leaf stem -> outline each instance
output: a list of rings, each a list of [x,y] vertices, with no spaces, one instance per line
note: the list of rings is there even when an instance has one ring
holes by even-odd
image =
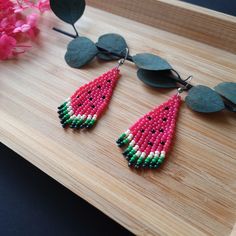
[[[55,27],[51,28],[55,31],[70,37],[72,38],[76,38],[76,35],[74,35],[70,33],[64,31]]]
[[[177,78],[172,78],[174,79],[180,84],[184,86],[184,90],[188,91],[190,89],[193,87],[195,87],[187,82],[185,81],[187,80],[183,80],[179,74],[175,69],[171,69],[171,71],[175,73],[177,76]]]
[[[77,37],[79,36],[77,29],[76,29],[74,24],[72,24],[72,26],[76,34],[76,38]]]
[[[124,55],[108,51],[107,49],[100,47],[96,44],[96,46],[101,53],[102,51],[102,53],[111,55],[116,56],[119,58],[123,58],[124,56]],[[132,56],[130,55],[128,55],[126,59],[127,60],[131,62],[133,62]]]

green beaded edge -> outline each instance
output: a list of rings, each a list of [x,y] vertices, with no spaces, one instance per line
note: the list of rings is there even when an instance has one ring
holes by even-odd
[[[79,129],[87,128],[87,129],[91,128],[95,125],[96,121],[96,117],[90,115],[86,117],[85,115],[81,114],[78,116],[76,116],[74,115],[72,110],[70,110],[70,99],[59,106],[58,109],[59,118],[63,128],[65,128],[70,125],[70,128],[76,129],[80,128]]]
[[[125,158],[128,162],[129,167],[142,168],[146,168],[155,169],[159,167],[164,161],[165,157],[165,154],[161,152],[160,154],[158,153],[150,153],[147,157],[146,154],[141,152],[138,148],[135,148],[136,145],[135,142],[131,140],[133,139],[129,139],[129,135],[131,134],[128,129],[125,133],[122,133],[116,142],[119,147],[123,146],[128,145],[122,154],[123,154]]]

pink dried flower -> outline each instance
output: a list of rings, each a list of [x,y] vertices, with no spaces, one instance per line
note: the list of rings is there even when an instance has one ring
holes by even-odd
[[[38,1],[38,2],[37,6],[40,12],[42,13],[50,9],[50,5],[49,0],[42,0]]]
[[[27,24],[28,24],[32,27],[36,27],[38,22],[38,15],[34,13],[33,13],[27,16]]]
[[[15,8],[15,12],[19,12],[27,8],[36,8],[42,13],[50,9],[50,5],[49,0],[40,0],[36,1],[30,0],[17,0],[18,5]]]
[[[1,35],[0,38],[0,60],[4,60],[9,58],[10,57],[14,54],[14,49],[16,45],[16,41],[13,37],[5,35]]]
[[[34,8],[38,9],[41,14],[50,8],[49,4],[49,0],[40,0],[36,1],[30,0],[17,0],[15,2],[8,0],[0,0],[0,60],[5,60],[25,51],[25,48],[30,46],[20,44],[20,43],[32,40],[37,36],[39,30],[37,29],[38,16],[35,12],[27,16],[23,14],[25,9],[30,9]]]

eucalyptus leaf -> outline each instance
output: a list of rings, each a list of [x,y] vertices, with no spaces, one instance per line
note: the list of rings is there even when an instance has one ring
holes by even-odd
[[[205,113],[210,113],[219,111],[225,108],[224,104],[221,97],[215,91],[210,88],[206,86],[200,85],[193,87],[189,90],[187,97],[186,96],[185,101],[188,107],[195,111]]]
[[[159,88],[176,88],[177,86],[176,82],[174,78],[176,76],[170,71],[172,70],[154,71],[147,70],[141,69],[140,68],[137,72],[137,75],[140,80],[146,84],[152,87]]]
[[[143,53],[139,54],[135,54],[137,55],[133,56],[133,60],[137,67],[142,69],[149,70],[153,70],[157,71],[164,70],[168,70],[172,69],[171,65],[165,60],[158,56],[152,54],[146,53]]]
[[[236,104],[236,83],[230,82],[225,82],[221,83],[214,87],[214,90],[224,97],[229,100],[233,103]]]
[[[128,46],[124,38],[120,35],[112,33],[108,33],[110,34],[105,34],[99,37],[98,41],[96,45],[98,48],[102,48],[110,52],[119,54],[123,54],[125,53],[125,49],[129,47]],[[110,61],[108,60],[117,60],[118,58],[118,57],[113,55],[107,54],[101,52],[97,55],[99,59]]]
[[[97,55],[98,51],[96,46],[93,41],[85,37],[80,37],[73,39],[68,45],[66,54],[65,55],[65,59],[68,65],[74,68],[80,68],[89,62]]]
[[[85,4],[86,6],[85,0],[50,0],[50,5],[52,10],[56,16],[65,22],[70,24],[72,25],[83,15],[85,8]]]

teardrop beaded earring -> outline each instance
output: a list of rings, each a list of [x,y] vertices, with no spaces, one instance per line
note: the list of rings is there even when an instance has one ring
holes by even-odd
[[[63,128],[67,127],[69,124],[72,129],[79,128],[81,129],[86,128],[91,128],[95,124],[96,120],[100,117],[102,113],[108,105],[112,95],[115,86],[120,75],[119,66],[123,65],[128,56],[129,51],[127,47],[125,57],[119,60],[117,66],[90,82],[82,86],[76,90],[74,94],[67,99],[63,104],[58,107],[59,118],[61,119],[61,123]]]
[[[158,168],[164,160],[169,149],[174,133],[178,113],[181,102],[181,98],[180,93],[183,93],[183,88],[178,88],[178,93],[172,96],[169,100],[162,104],[143,116],[135,123],[125,132],[121,135],[117,141],[117,145],[120,147],[128,145],[123,154],[127,160],[130,167],[141,168],[139,167],[148,168]]]

